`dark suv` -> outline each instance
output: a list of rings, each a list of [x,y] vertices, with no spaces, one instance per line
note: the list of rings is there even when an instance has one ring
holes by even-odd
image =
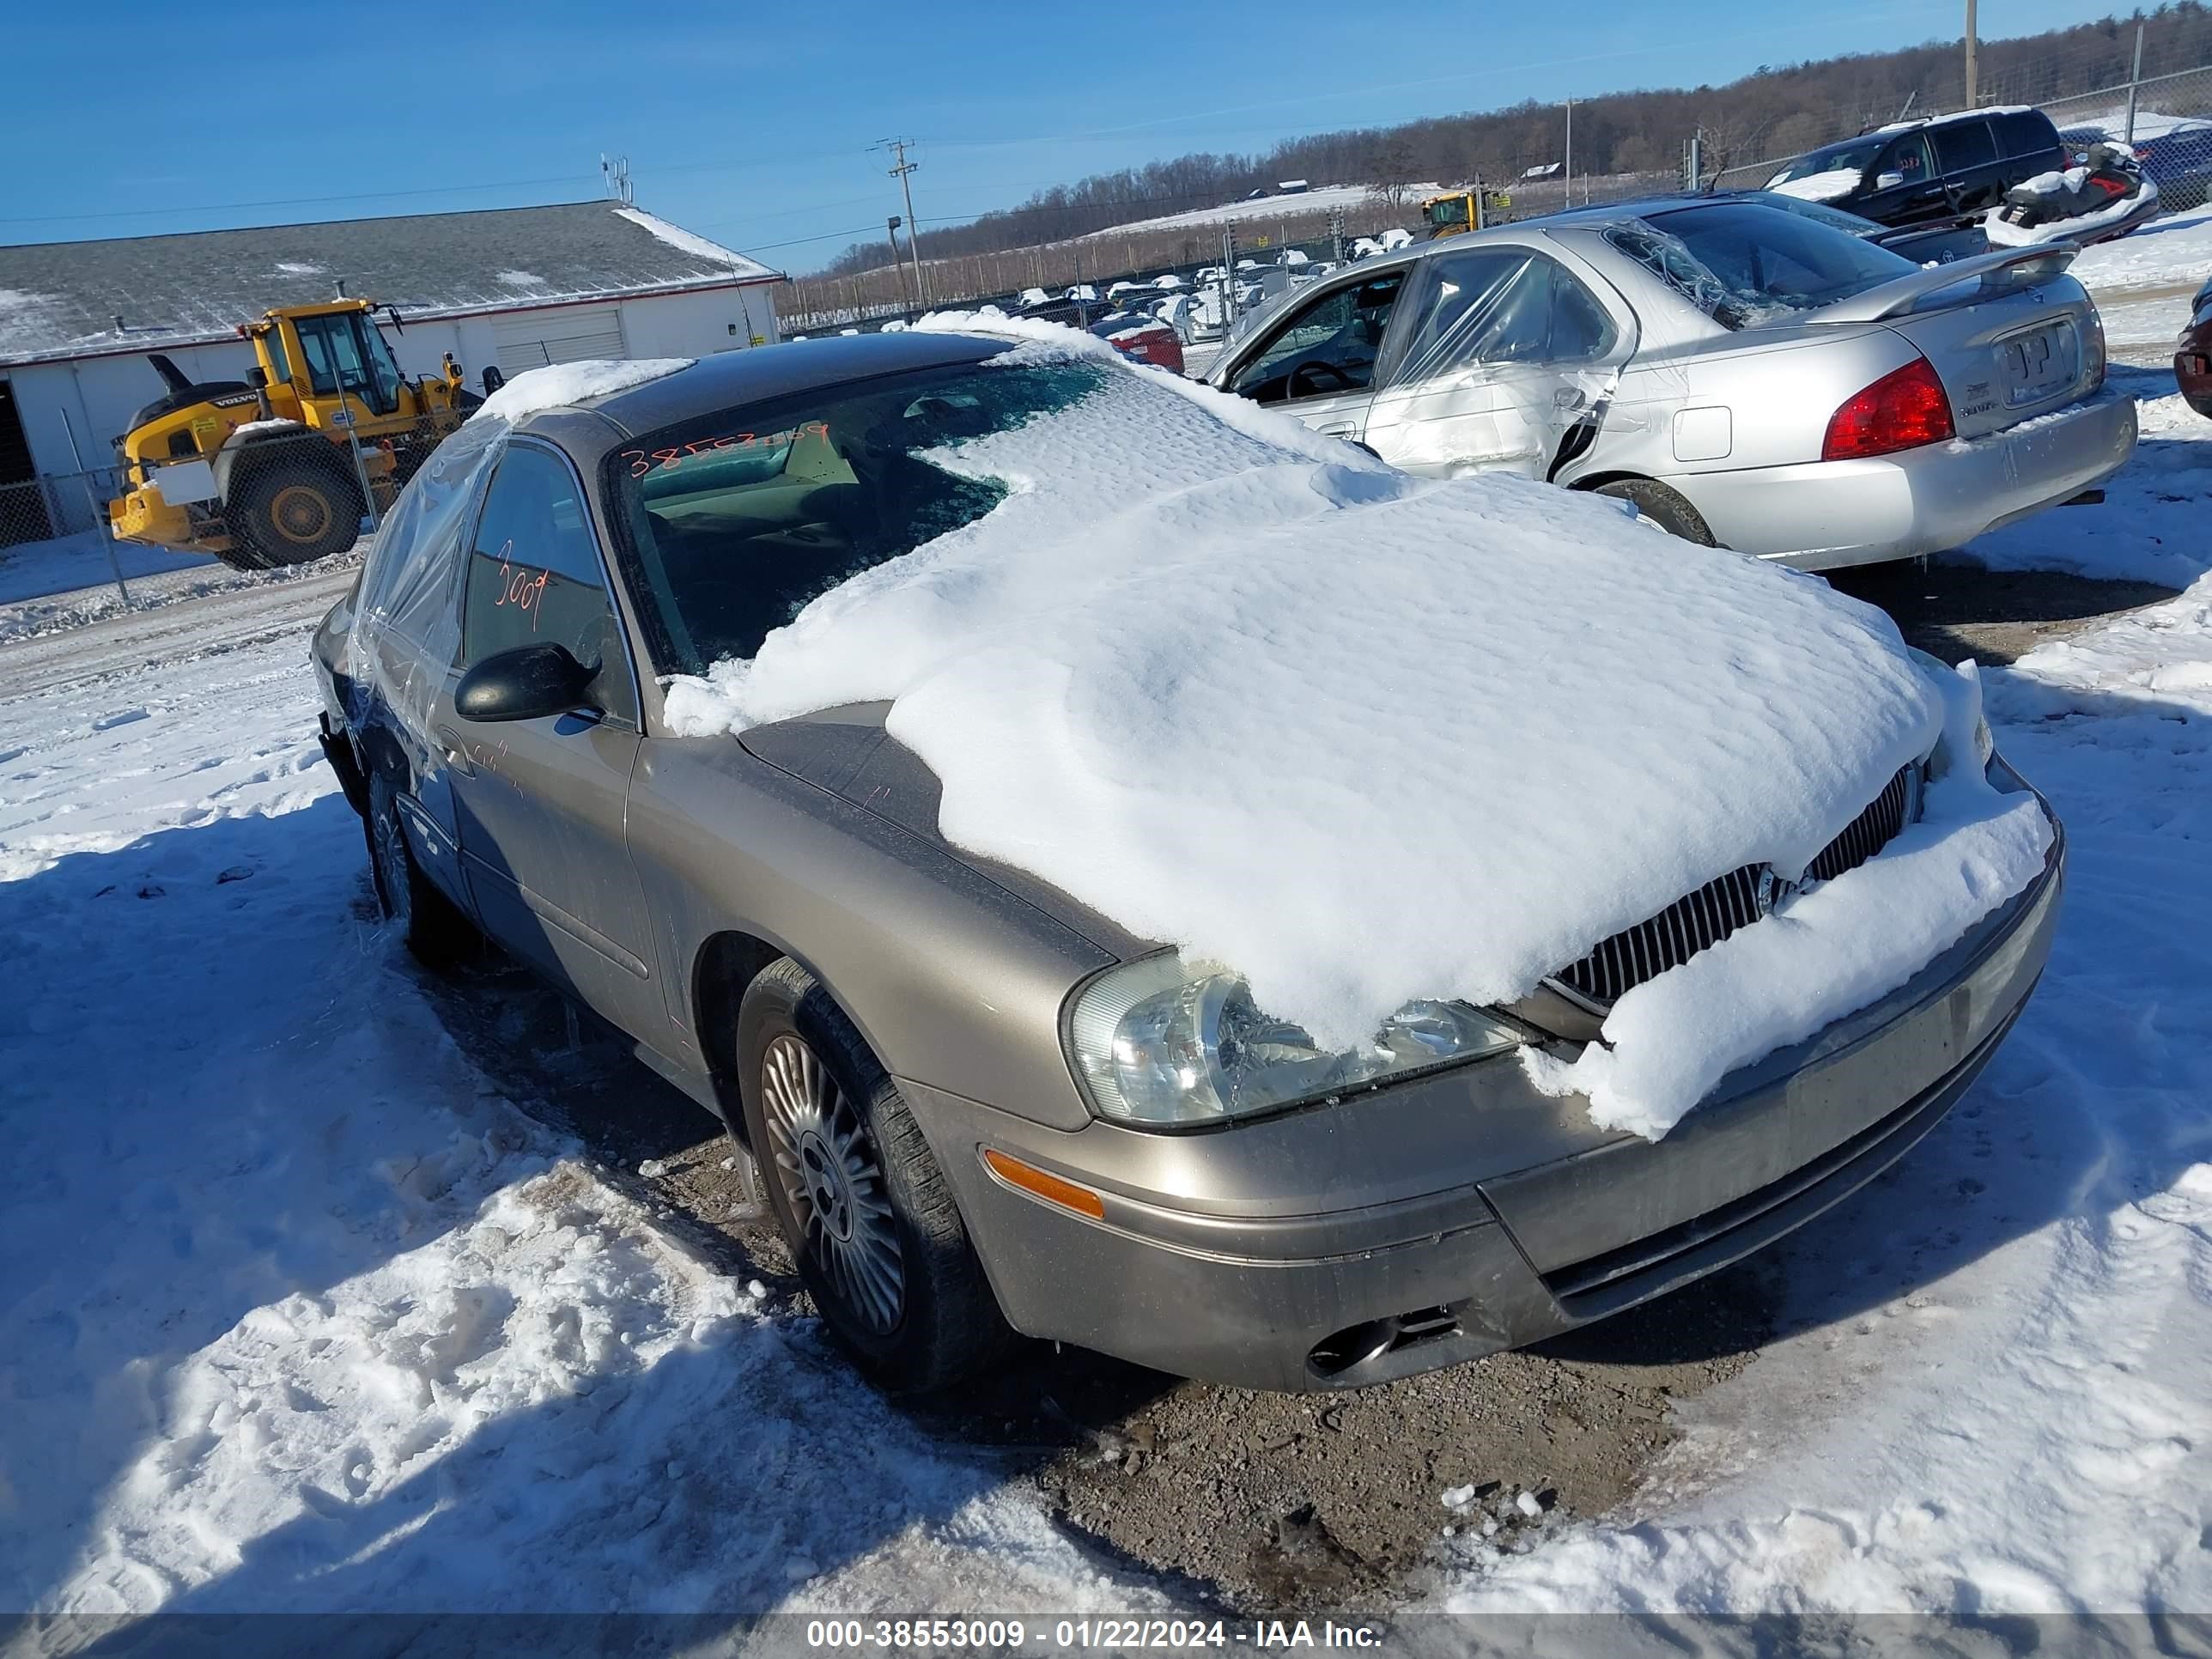
[[[1902,225],[1978,213],[2002,202],[2008,189],[2038,174],[2068,166],[2068,152],[2049,118],[2038,110],[2022,108],[1980,111],[1898,124],[1811,151],[1771,178],[1766,188],[1845,210],[1884,224]]]

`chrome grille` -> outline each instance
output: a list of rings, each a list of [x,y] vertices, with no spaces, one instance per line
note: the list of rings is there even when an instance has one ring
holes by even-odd
[[[1729,872],[1699,888],[1650,919],[1601,941],[1588,957],[1553,975],[1555,981],[1585,1002],[1608,1005],[1633,988],[1680,963],[1761,916],[1777,895],[1777,884],[1767,865],[1752,865]],[[1910,765],[1895,775],[1881,793],[1813,860],[1806,872],[1806,880],[1830,880],[1863,863],[1893,839],[1912,816],[1918,769]],[[1761,885],[1768,888],[1768,905],[1761,907]]]
[[[1875,800],[1814,859],[1807,871],[1806,879],[1827,881],[1862,865],[1893,839],[1908,822],[1917,781],[1917,767],[1908,766],[1899,772]]]

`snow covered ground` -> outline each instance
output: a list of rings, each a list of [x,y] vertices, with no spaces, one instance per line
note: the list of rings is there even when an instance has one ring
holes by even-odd
[[[228,590],[0,647],[1,1129],[12,1152],[0,1247],[0,1609],[115,1616],[161,1609],[1140,1610],[1184,1595],[1103,1562],[978,1456],[932,1440],[854,1382],[808,1322],[700,1258],[658,1214],[506,1100],[455,1044],[366,897],[360,834],[315,746],[304,635],[345,573]],[[2068,906],[2045,983],[1978,1087],[1896,1170],[1783,1249],[1784,1331],[1753,1365],[1685,1412],[1689,1431],[1626,1513],[1531,1530],[1526,1551],[1440,1538],[1440,1609],[2136,1613],[2212,1611],[2212,429],[2142,373],[2144,448],[2103,507],[2057,512],[1978,544],[1978,556],[2192,583],[2182,596],[1986,674],[1999,744],[2051,798],[2072,838]],[[15,1633],[25,1651],[67,1649],[109,1627],[66,1619]]]
[[[131,543],[113,543],[94,529],[0,550],[0,605],[112,581],[118,564],[125,580],[188,569],[214,570],[222,568],[210,556],[185,553]]]
[[[729,1610],[806,1604],[1043,1607],[1109,1598],[1109,1586],[1031,1505],[1001,1495],[987,1469],[938,1452],[858,1383],[811,1331],[700,1261],[557,1139],[506,1103],[453,1047],[365,896],[361,833],[316,746],[304,635],[344,580],[208,597],[0,650],[0,945],[11,965],[0,1015],[0,1127],[12,1152],[0,1243],[0,1610],[82,1615],[269,1608]],[[66,1618],[31,1645],[70,1647],[107,1626]]]

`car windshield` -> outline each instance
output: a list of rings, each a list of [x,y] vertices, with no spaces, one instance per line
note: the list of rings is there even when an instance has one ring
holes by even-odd
[[[1768,182],[1771,185],[1838,172],[1863,173],[1873,163],[1886,141],[1885,135],[1875,134],[1810,152],[1778,172]]]
[[[984,515],[1008,493],[1001,483],[957,474],[939,464],[942,452],[1076,404],[1101,387],[1113,371],[1093,362],[994,367],[969,364],[883,377],[763,404],[721,410],[645,435],[609,456],[606,487],[629,532],[623,556],[659,671],[699,674],[717,660],[752,658],[768,634],[839,584]]]
[[[1739,328],[1786,313],[1815,310],[1916,270],[1914,263],[1868,240],[1810,219],[1748,203],[1712,203],[1653,214],[1638,225],[1616,227],[1607,234],[1615,246],[1636,258],[1724,327]]]

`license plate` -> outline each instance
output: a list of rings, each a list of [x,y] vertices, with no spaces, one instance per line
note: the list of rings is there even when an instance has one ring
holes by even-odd
[[[2041,399],[2063,388],[2071,380],[2074,372],[2071,353],[2065,349],[2070,325],[2061,321],[2027,331],[1998,343],[1996,349],[2000,372],[2007,389],[2008,405],[2014,407]]]

